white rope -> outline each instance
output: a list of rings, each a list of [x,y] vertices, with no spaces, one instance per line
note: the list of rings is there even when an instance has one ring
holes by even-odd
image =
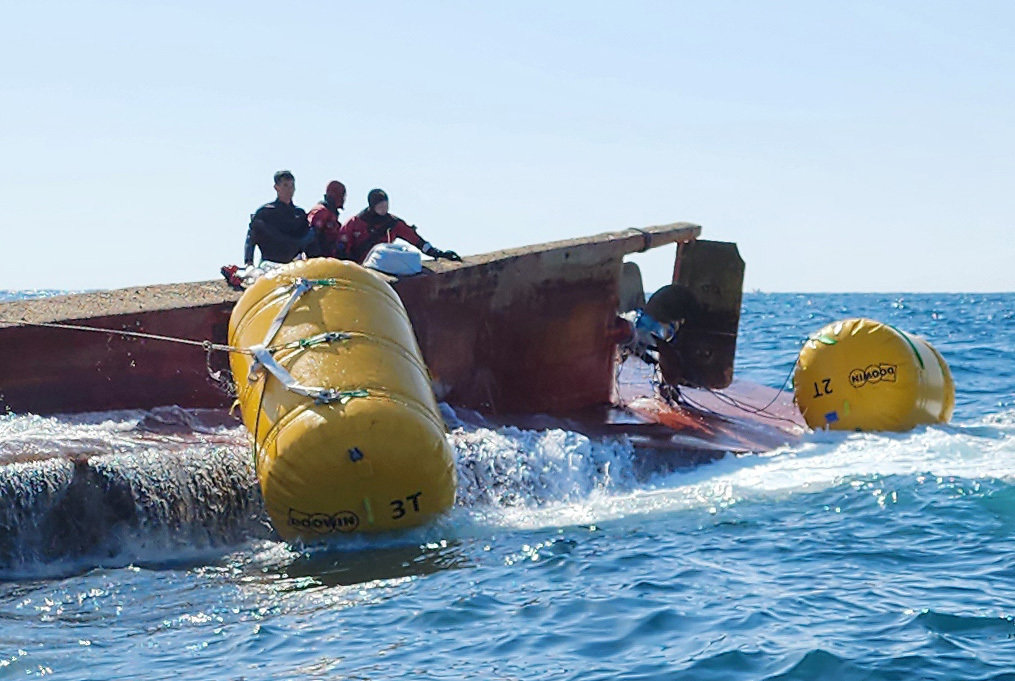
[[[275,358],[273,353],[283,348],[321,343],[329,343],[348,339],[350,335],[340,332],[326,332],[304,340],[272,348],[268,347],[281,327],[289,312],[301,296],[321,283],[299,278],[292,286],[292,293],[271,324],[262,343],[248,348],[254,359],[248,375],[248,382],[255,382],[265,370],[277,379],[287,391],[312,398],[319,404],[326,404],[337,401],[344,406],[351,398],[367,396],[367,392],[363,390],[341,391],[336,389],[301,385]]]
[[[183,344],[195,345],[208,349],[245,354],[251,354],[249,350],[229,345],[219,344],[206,340],[199,341],[190,339],[139,332],[61,323],[33,322],[22,320],[12,320],[0,319],[0,323],[16,326],[54,328],[90,332],[97,332],[116,335]]]
[[[341,391],[333,388],[325,388],[302,385],[282,366],[275,360],[273,353],[281,349],[347,340],[351,336],[342,332],[325,332],[304,340],[273,347],[268,346],[280,329],[290,311],[302,295],[325,282],[300,278],[293,283],[291,295],[274,319],[262,344],[244,348],[216,343],[206,340],[200,341],[140,332],[70,324],[0,319],[0,323],[15,326],[54,328],[90,332],[96,332],[129,337],[199,346],[209,351],[216,350],[251,355],[254,359],[247,379],[252,382],[258,378],[262,369],[267,371],[278,379],[286,389],[297,394],[313,398],[317,402],[323,404],[337,401],[344,404],[354,397],[367,396],[366,390]]]
[[[288,300],[276,316],[271,325],[262,344],[264,346],[268,346],[282,325],[289,312],[301,296],[313,288],[313,284],[308,279],[300,278],[295,281],[292,285],[292,292]]]

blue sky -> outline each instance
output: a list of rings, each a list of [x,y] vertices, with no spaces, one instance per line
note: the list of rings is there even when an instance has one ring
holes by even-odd
[[[747,263],[746,288],[770,291],[1015,291],[1015,3],[1001,2],[447,2],[39,2],[2,2],[6,36],[3,45],[0,228],[5,256],[0,289],[107,287],[216,278],[220,265],[240,261],[249,213],[273,197],[271,174],[289,167],[297,176],[296,202],[309,210],[329,179],[341,179],[350,189],[346,218],[362,207],[370,187],[384,187],[393,209],[436,245],[465,254],[682,219],[703,225],[703,237],[737,242]],[[669,275],[671,252],[641,259],[647,287],[661,285]]]

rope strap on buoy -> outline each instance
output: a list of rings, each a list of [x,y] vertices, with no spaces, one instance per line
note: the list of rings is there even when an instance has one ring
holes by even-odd
[[[289,373],[287,369],[278,363],[270,350],[262,345],[250,347],[254,360],[247,378],[251,383],[259,379],[263,369],[276,378],[283,386],[288,391],[308,397],[313,398],[317,404],[327,404],[336,401],[343,405],[353,398],[369,396],[367,391],[360,389],[354,390],[340,391],[333,388],[326,388],[302,385]]]
[[[268,347],[280,329],[289,313],[303,295],[317,287],[336,285],[337,279],[314,279],[298,278],[290,286],[290,296],[276,315],[271,324],[262,343],[248,349],[255,359],[248,373],[248,381],[253,382],[260,379],[262,372],[266,371],[277,379],[285,389],[296,394],[312,398],[318,404],[328,404],[334,402],[344,405],[354,398],[368,396],[367,391],[362,389],[340,391],[336,389],[302,385],[274,358],[274,353],[286,349],[302,349],[329,343],[345,341],[352,337],[350,333],[334,331],[326,332],[273,347]]]

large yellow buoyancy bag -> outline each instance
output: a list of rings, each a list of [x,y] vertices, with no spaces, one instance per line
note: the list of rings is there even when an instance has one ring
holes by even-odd
[[[905,431],[919,424],[947,422],[954,408],[955,390],[951,374],[945,360],[926,340],[870,319],[857,318],[835,322],[824,327],[806,342],[800,353],[794,376],[795,399],[806,422],[813,429]]]
[[[394,290],[376,274],[354,263],[323,258],[290,263],[257,280],[234,306],[229,325],[229,344],[252,350],[253,354],[231,353],[230,360],[244,423],[254,437],[256,470],[269,516],[281,537],[312,539],[335,533],[388,531],[419,525],[453,505],[456,485],[454,461],[421,354],[404,307]]]

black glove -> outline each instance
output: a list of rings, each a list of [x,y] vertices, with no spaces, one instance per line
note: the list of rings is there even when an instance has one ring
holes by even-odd
[[[443,258],[459,262],[461,261],[461,257],[454,251],[443,251],[434,247],[428,243],[427,243],[423,249],[423,253],[428,256],[437,259]]]

